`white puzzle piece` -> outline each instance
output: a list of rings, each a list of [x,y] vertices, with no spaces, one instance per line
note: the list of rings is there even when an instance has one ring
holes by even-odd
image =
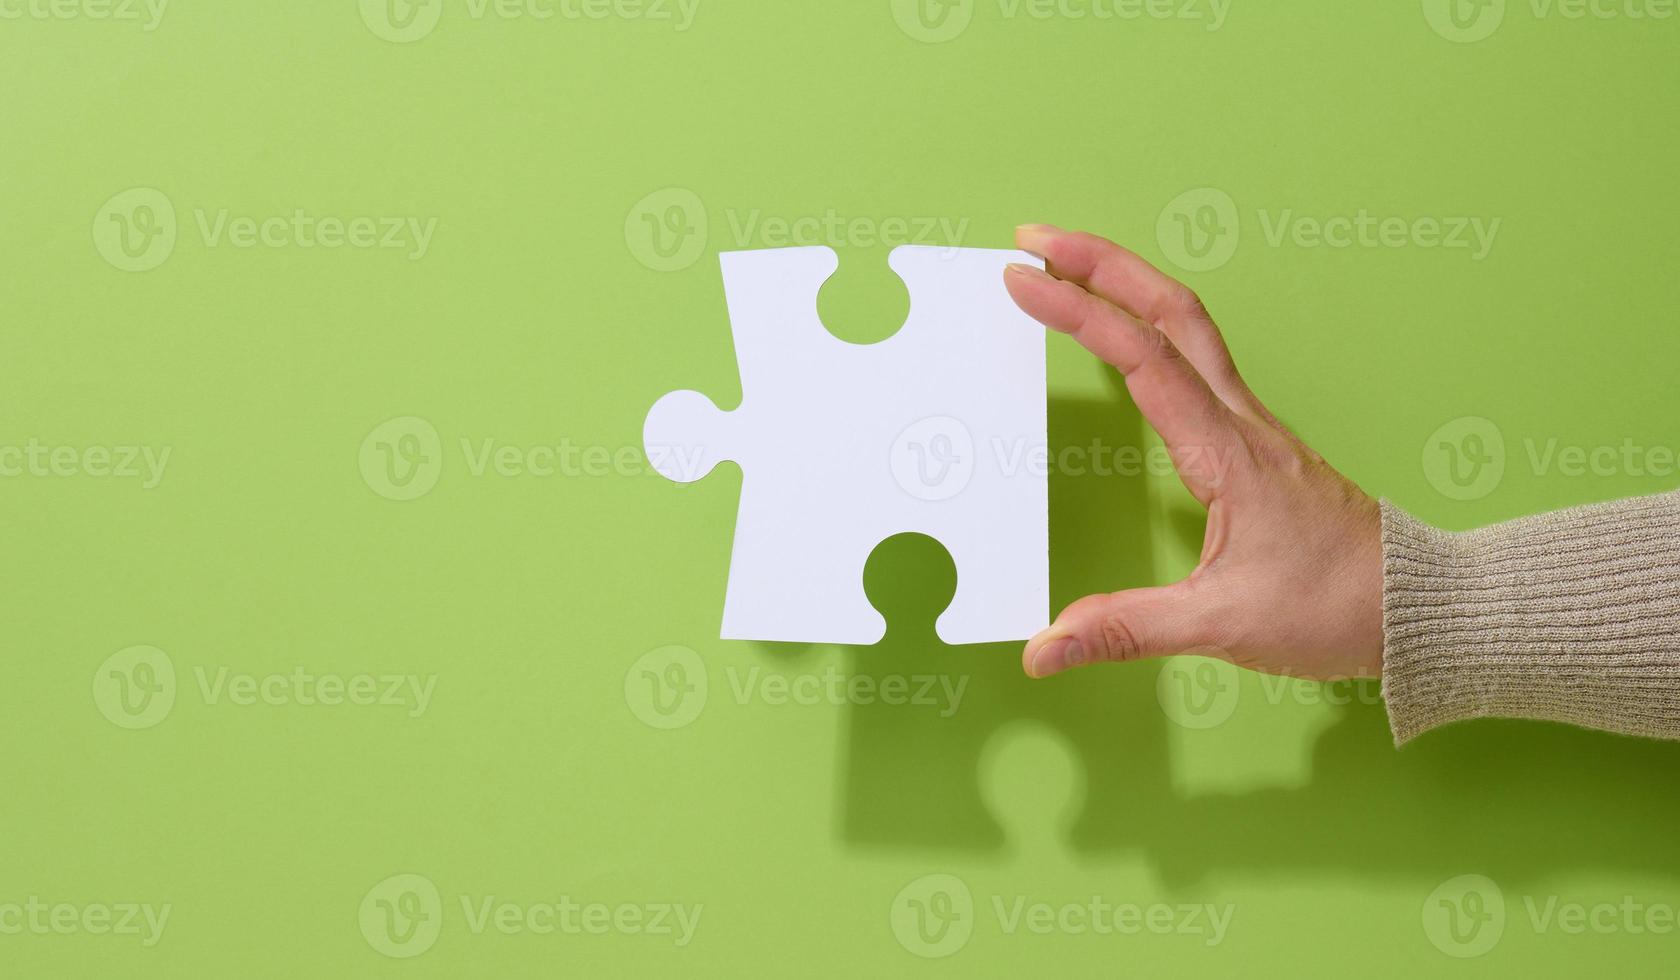
[[[959,575],[955,598],[935,624],[939,637],[950,645],[1026,639],[1049,624],[1046,353],[1044,329],[1016,307],[1003,285],[1003,269],[1012,261],[1043,267],[1039,259],[1021,251],[900,246],[888,258],[911,296],[908,319],[894,336],[869,346],[847,343],[830,334],[817,316],[818,291],[839,266],[834,250],[820,246],[721,253],[720,260],[744,396],[738,409],[725,413],[696,391],[673,391],[652,406],[643,437],[653,467],[672,481],[693,483],[725,459],[738,462],[744,473],[722,624],[723,639],[872,645],[884,637],[886,625],[862,589],[865,563],[878,543],[898,533],[919,532],[938,540],[952,555]]]

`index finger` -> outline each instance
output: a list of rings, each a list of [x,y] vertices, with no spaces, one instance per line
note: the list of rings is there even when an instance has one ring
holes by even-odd
[[[1073,283],[1062,281],[1032,266],[1015,263],[1005,272],[1006,287],[1022,310],[1049,327],[1069,335],[1087,349],[1122,372],[1137,408],[1168,444],[1185,485],[1206,505],[1218,493],[1221,468],[1214,463],[1227,457],[1237,446],[1236,418],[1164,333]]]

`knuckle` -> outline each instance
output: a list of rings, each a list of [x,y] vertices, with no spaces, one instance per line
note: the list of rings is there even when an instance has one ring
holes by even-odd
[[[1293,440],[1282,436],[1274,431],[1259,429],[1251,433],[1250,454],[1262,468],[1294,479],[1304,477],[1313,464],[1304,449]]]
[[[1104,650],[1104,659],[1111,662],[1125,662],[1138,659],[1141,651],[1134,632],[1121,615],[1109,615],[1103,619],[1101,632]]]
[[[1174,301],[1180,312],[1188,318],[1207,323],[1211,328],[1212,320],[1204,302],[1198,293],[1189,287],[1182,284],[1176,284]]]
[[[1163,331],[1156,329],[1144,329],[1150,357],[1164,364],[1171,364],[1183,360],[1182,352]]]

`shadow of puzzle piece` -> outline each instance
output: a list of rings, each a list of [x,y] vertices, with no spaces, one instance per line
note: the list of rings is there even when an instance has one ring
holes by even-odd
[[[865,847],[984,851],[1004,848],[1009,836],[982,795],[980,774],[991,740],[1024,725],[1041,728],[1071,752],[1081,787],[1079,813],[1063,831],[1077,850],[1097,850],[1137,843],[1136,831],[1113,817],[1148,800],[1158,803],[1169,794],[1165,721],[1155,699],[1153,671],[1089,670],[1036,682],[1024,675],[1019,642],[950,648],[938,642],[931,625],[955,591],[956,570],[941,545],[923,536],[905,535],[887,540],[873,553],[865,574],[865,591],[890,624],[884,641],[873,648],[848,648],[848,673],[935,678],[935,692],[961,690],[960,700],[927,705],[849,704],[838,820],[843,839]],[[1128,400],[1050,400],[1052,588],[1056,609],[1085,594],[1151,583],[1152,562],[1147,529],[1147,485],[1142,473],[1112,459],[1118,449],[1142,450],[1143,425]],[[1046,803],[1060,806],[1066,789],[1046,786]]]

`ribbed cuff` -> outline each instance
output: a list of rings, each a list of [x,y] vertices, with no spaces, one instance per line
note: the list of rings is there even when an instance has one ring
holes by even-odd
[[[1560,511],[1462,533],[1443,532],[1419,522],[1386,500],[1382,501],[1384,662],[1383,693],[1397,746],[1437,726],[1464,719],[1490,717],[1548,720],[1639,736],[1680,739],[1680,494],[1664,494]]]

